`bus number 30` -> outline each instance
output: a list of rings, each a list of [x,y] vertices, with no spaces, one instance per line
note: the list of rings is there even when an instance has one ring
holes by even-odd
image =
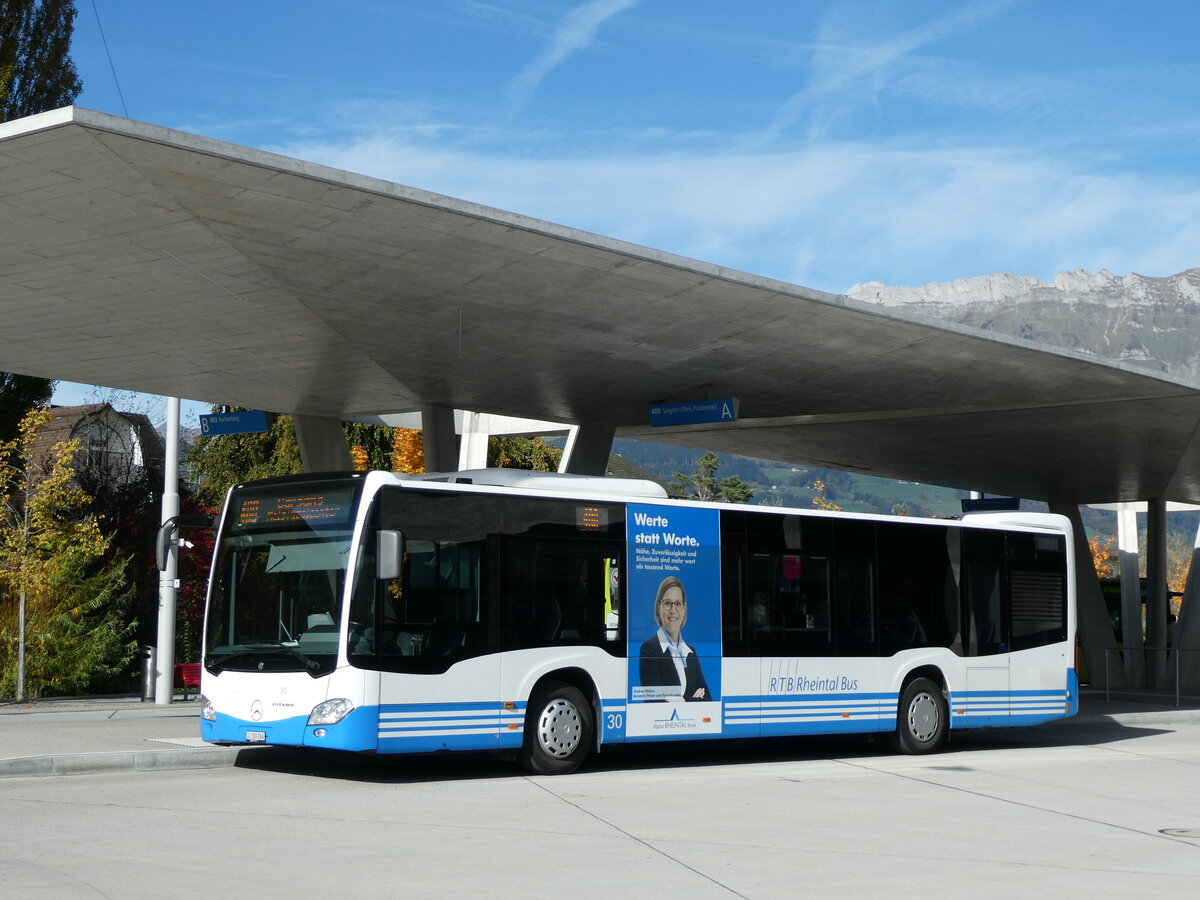
[[[618,713],[619,714],[608,714],[607,719],[607,730],[620,730],[623,726],[623,715]]]

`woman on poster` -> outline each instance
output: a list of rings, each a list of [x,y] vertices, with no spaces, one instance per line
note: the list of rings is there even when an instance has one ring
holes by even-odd
[[[658,628],[657,632],[642,644],[640,651],[639,676],[641,685],[680,688],[682,698],[687,701],[706,701],[712,699],[696,653],[682,638],[682,629],[687,620],[686,594],[682,582],[674,576],[669,576],[660,583],[655,598],[654,615]]]

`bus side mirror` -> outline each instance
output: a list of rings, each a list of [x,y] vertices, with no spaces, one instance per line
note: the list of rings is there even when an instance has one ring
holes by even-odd
[[[404,537],[402,532],[395,530],[380,530],[377,534],[377,578],[384,581],[390,581],[401,577],[404,552]]]

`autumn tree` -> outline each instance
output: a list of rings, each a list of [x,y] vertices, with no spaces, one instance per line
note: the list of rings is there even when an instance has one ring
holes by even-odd
[[[360,471],[377,470],[388,471],[392,468],[393,438],[393,428],[381,425],[353,422],[344,422],[343,426],[356,470]]]
[[[125,575],[130,588],[130,604],[125,611],[126,617],[139,623],[137,634],[139,642],[155,644],[159,589],[159,573],[152,555],[146,548],[153,547],[161,517],[162,473],[156,469],[153,474],[127,454],[124,460],[130,465],[122,472],[115,472],[104,465],[75,465],[76,484],[90,500],[85,511],[94,516],[102,532],[110,538],[105,558],[106,562],[129,560]]]
[[[812,487],[814,494],[812,501],[814,507],[820,510],[829,511],[839,511],[843,508],[827,496],[827,486],[824,481],[819,479],[813,482]]]
[[[90,498],[77,486],[71,462],[78,445],[76,441],[58,443],[44,461],[33,458],[37,437],[51,417],[46,410],[34,410],[21,421],[17,438],[0,444],[0,496],[5,504],[0,512],[0,695],[15,696],[69,695],[111,689],[118,684],[135,651],[134,624],[123,622],[121,613],[129,598],[125,575],[128,559],[104,562],[109,543],[88,509]]]
[[[750,485],[737,476],[730,476],[718,479],[716,473],[720,463],[719,456],[709,450],[699,459],[697,468],[688,476],[675,471],[672,481],[668,486],[668,491],[673,495],[698,500],[736,503],[745,502],[752,498],[754,493]]]
[[[1178,532],[1168,535],[1166,581],[1170,599],[1170,613],[1180,614],[1181,598],[1185,590],[1192,558],[1193,548],[1191,542]],[[1120,556],[1115,548],[1116,538],[1112,536],[1104,538],[1097,535],[1088,538],[1088,545],[1098,577],[1103,580],[1120,578]],[[1139,578],[1145,578],[1145,535],[1140,540],[1139,560]]]
[[[229,487],[243,481],[302,472],[301,460],[291,417],[282,415],[272,419],[266,432],[222,435],[199,435],[187,452],[185,460],[194,473],[196,499],[203,507],[221,509]],[[234,412],[235,408],[213,407],[214,412]]]
[[[182,544],[178,558],[178,575],[180,583],[177,599],[175,658],[181,662],[200,661],[201,636],[208,578],[208,568],[214,555],[215,537],[212,528],[189,528],[181,531]],[[181,497],[180,513],[184,515],[216,515],[216,510],[203,507],[191,496],[186,494]]]
[[[548,445],[543,436],[529,437],[509,435],[489,437],[488,458],[488,465],[494,467],[523,469],[532,471],[549,472],[557,472],[564,450]]]
[[[199,436],[186,454],[185,461],[194,473],[196,499],[201,506],[219,510],[223,505],[225,494],[232,485],[249,480],[301,473],[303,468],[292,417],[287,415],[270,416],[267,432]],[[351,452],[352,464],[360,470],[373,469],[390,470],[392,462],[392,429],[384,426],[356,423],[343,423],[343,429]],[[213,412],[235,412],[234,407],[214,407]]]
[[[417,429],[401,428],[393,428],[392,441],[391,471],[412,474],[420,474],[424,472],[424,453],[423,432]]]
[[[1098,535],[1088,538],[1089,549],[1098,578],[1103,579],[1110,579],[1118,577],[1120,569],[1119,557],[1113,546],[1115,542],[1115,538],[1111,536],[1102,540]]]

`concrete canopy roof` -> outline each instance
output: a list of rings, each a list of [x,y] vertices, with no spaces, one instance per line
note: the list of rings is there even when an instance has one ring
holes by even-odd
[[[277,411],[343,418],[410,411],[431,404],[555,421],[612,426],[622,435],[1026,497],[1084,502],[1164,498],[1200,502],[1200,386],[1021,342],[979,333],[398,185],[79,108],[69,108],[0,125],[0,366],[3,370]],[[741,421],[733,425],[649,429],[647,405],[707,397],[739,397]]]

